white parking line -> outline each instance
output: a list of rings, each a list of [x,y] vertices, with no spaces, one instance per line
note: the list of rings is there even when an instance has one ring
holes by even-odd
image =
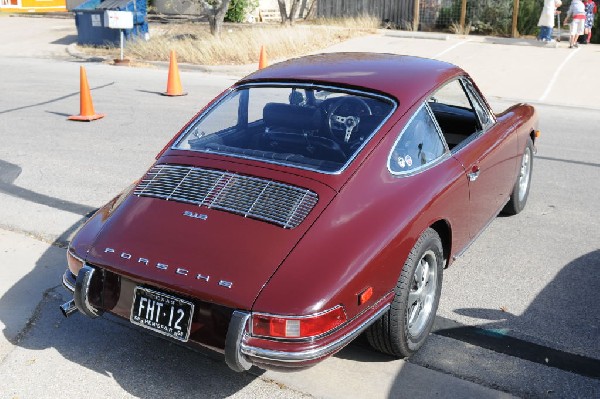
[[[559,66],[552,77],[545,91],[539,99],[538,101],[543,102],[549,94],[553,87],[560,73],[564,67],[568,62],[577,52],[581,50],[581,48],[578,48],[566,57],[563,61]]]
[[[435,55],[432,57],[436,59],[447,53],[460,46],[470,41],[470,40],[467,39],[454,45]]]

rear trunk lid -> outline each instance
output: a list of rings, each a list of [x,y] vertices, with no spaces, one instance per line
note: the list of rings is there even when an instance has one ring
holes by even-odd
[[[198,165],[164,163],[164,160],[151,169],[122,204],[109,217],[88,254],[87,261],[126,276],[140,283],[195,297],[201,300],[241,309],[250,309],[256,297],[286,257],[335,195],[334,190],[315,180],[281,171],[231,164],[227,171]]]

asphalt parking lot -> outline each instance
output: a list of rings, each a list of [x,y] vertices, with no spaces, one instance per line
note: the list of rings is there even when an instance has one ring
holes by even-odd
[[[0,84],[0,362],[0,396],[12,398],[91,397],[392,397],[600,397],[600,234],[597,229],[600,168],[600,79],[581,73],[600,62],[600,45],[588,45],[573,51],[565,47],[547,48],[530,41],[414,34],[409,37],[386,31],[330,47],[327,51],[383,51],[437,58],[456,63],[469,72],[498,112],[518,100],[535,104],[540,114],[542,135],[537,149],[532,190],[527,209],[517,217],[499,217],[457,263],[446,272],[436,329],[423,349],[410,361],[396,360],[374,353],[360,340],[317,367],[298,373],[231,373],[217,355],[192,352],[152,336],[113,318],[91,321],[79,315],[64,320],[57,307],[67,298],[59,282],[64,268],[64,245],[87,214],[102,205],[144,172],[163,145],[205,103],[255,66],[216,68],[210,72],[182,65],[182,83],[189,96],[174,98],[159,96],[166,86],[166,66],[147,68],[116,67],[68,55],[76,34],[73,21],[44,18],[0,18],[0,67],[11,76]],[[108,114],[103,120],[83,125],[65,120],[79,109],[79,65],[86,66],[96,111]]]

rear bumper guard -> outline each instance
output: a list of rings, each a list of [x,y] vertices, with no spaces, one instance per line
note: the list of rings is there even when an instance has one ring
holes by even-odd
[[[67,290],[73,293],[73,299],[65,303],[60,306],[61,311],[65,317],[68,317],[77,311],[79,311],[88,317],[95,318],[99,316],[103,313],[102,311],[93,307],[89,301],[89,295],[90,285],[95,272],[95,269],[87,265],[84,265],[77,275],[73,284],[73,275],[68,268],[63,276],[63,284]]]
[[[237,311],[236,309],[233,313],[226,336],[225,347],[225,360],[227,365],[233,370],[237,372],[242,372],[248,370],[251,366],[251,362],[241,353],[241,347],[244,336],[251,314],[249,312]]]
[[[244,342],[248,327],[247,325],[251,316],[250,312],[235,311],[230,322],[226,339],[225,352],[225,361],[232,370],[240,372],[248,370],[251,366],[254,359],[263,365],[268,364],[274,364],[287,363],[291,367],[303,367],[304,365],[333,354],[340,350],[358,336],[389,309],[390,305],[389,302],[352,330],[343,335],[338,339],[323,346],[303,351],[277,351],[249,345]]]
[[[267,363],[271,361],[289,363],[291,367],[295,367],[291,364],[296,363],[298,367],[303,363],[323,358],[333,354],[340,350],[358,336],[389,309],[390,304],[387,304],[380,309],[357,327],[342,336],[338,339],[324,346],[303,351],[292,352],[271,350],[247,345],[242,342],[240,350],[242,356],[244,355],[250,358],[257,358],[263,360]]]

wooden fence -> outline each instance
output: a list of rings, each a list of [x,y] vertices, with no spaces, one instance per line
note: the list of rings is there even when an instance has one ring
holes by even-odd
[[[486,33],[483,29],[490,29],[492,33],[506,34],[514,36],[518,35],[517,28],[519,5],[520,0],[318,0],[317,7],[317,16],[324,18],[333,18],[371,16],[379,18],[386,27],[413,30],[432,30],[442,28],[447,29],[451,24],[455,30],[464,31],[465,27],[476,24],[481,27],[481,33]],[[501,23],[500,29],[495,28]]]
[[[402,29],[407,29],[411,28],[413,19],[415,0],[318,0],[317,7],[317,16],[325,18],[355,17],[366,16],[373,16],[378,18],[382,21]]]

